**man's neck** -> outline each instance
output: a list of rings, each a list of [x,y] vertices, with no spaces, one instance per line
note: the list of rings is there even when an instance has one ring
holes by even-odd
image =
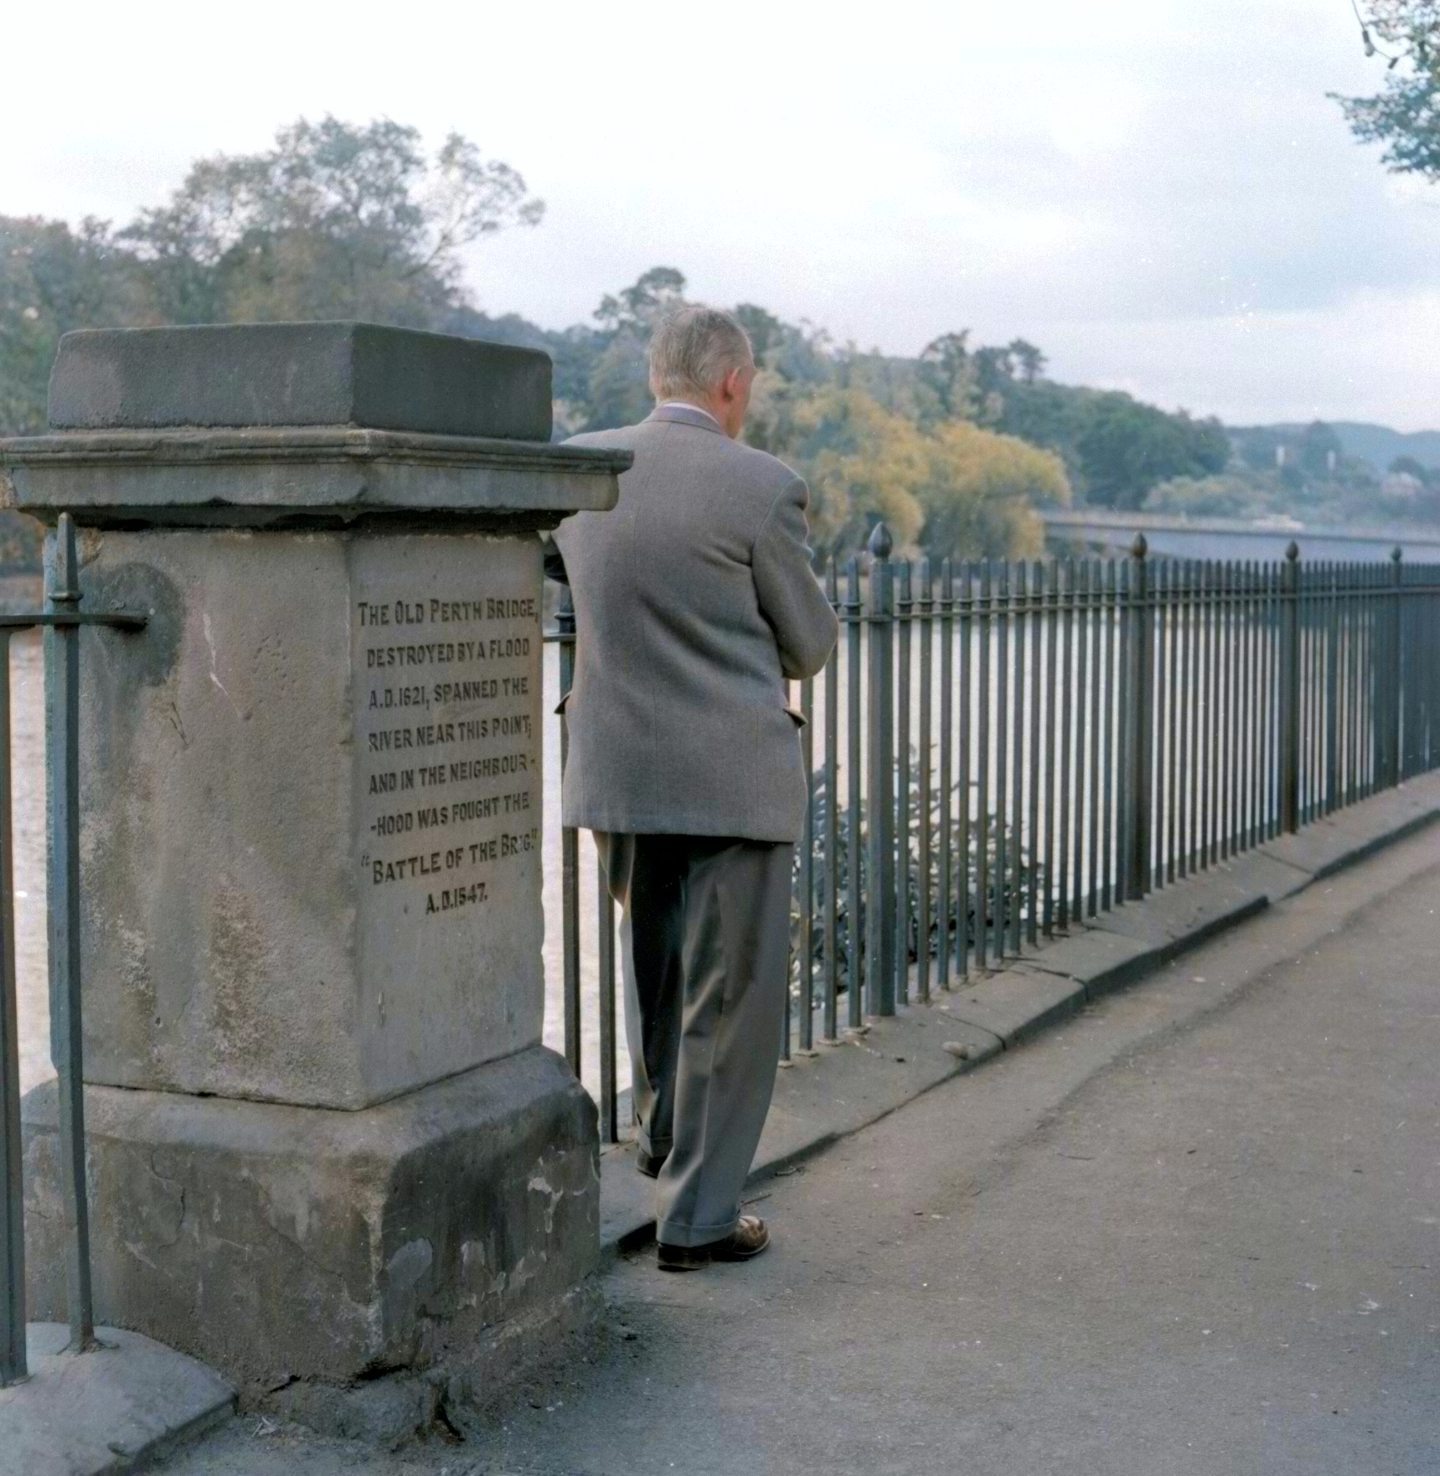
[[[697,411],[705,415],[723,429],[723,424],[713,411],[705,406],[692,401],[680,398],[671,398],[657,403],[657,409],[672,408],[684,408]]]

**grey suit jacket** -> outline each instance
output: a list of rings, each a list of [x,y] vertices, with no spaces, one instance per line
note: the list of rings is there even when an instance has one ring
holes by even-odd
[[[564,824],[611,832],[690,834],[791,842],[801,835],[806,796],[797,711],[786,708],[785,678],[805,678],[822,668],[837,639],[837,620],[810,567],[804,481],[774,457],[731,440],[702,412],[667,405],[636,426],[575,437],[572,444],[632,450],[635,463],[621,476],[614,510],[571,516],[553,535],[560,559],[547,559],[547,572],[569,579],[575,604],[577,635],[574,683],[564,703],[570,741],[561,801]]]

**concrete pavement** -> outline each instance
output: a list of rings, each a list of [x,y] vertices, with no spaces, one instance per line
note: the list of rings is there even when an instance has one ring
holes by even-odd
[[[162,1468],[189,1476],[500,1472],[574,1476],[664,1473],[950,1472],[1166,1476],[1263,1472],[1266,1476],[1440,1472],[1440,1286],[1440,834],[1431,829],[1287,901],[971,1074],[957,1077],[759,1191],[777,1243],[759,1262],[678,1278],[656,1273],[651,1252],[620,1259],[606,1279],[610,1333],[485,1419],[450,1414],[464,1440],[431,1440],[390,1456],[246,1418]]]
[[[137,1461],[173,1447],[228,1419],[236,1406],[235,1390],[208,1366],[136,1333],[101,1326],[95,1330],[97,1346],[82,1355],[68,1353],[70,1327],[53,1323],[31,1323],[28,1332],[29,1379],[0,1391],[0,1474],[12,1476],[103,1476],[133,1469]]]

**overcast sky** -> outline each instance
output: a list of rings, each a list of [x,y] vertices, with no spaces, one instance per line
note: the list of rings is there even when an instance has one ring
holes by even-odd
[[[1327,91],[1376,91],[1381,64],[1363,58],[1349,0],[989,0],[895,0],[862,8],[774,0],[695,6],[627,2],[367,5],[84,4],[12,8],[5,19],[6,78],[0,93],[0,213],[125,220],[175,187],[196,155],[260,150],[296,116],[393,117],[438,140],[453,128],[520,170],[549,207],[542,226],[489,240],[469,253],[468,280],[481,306],[557,327],[589,318],[599,299],[658,263],[681,268],[695,297],[726,304],[751,300],[865,346],[916,354],[937,333],[968,326],[981,343],[1023,336],[1042,346],[1058,379],[1109,386],[1230,421],[1368,419],[1407,429],[1440,426],[1440,190],[1385,174],[1373,149],[1355,145]]]

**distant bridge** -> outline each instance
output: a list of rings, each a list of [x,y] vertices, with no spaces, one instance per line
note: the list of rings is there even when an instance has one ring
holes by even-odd
[[[1397,546],[1406,560],[1421,563],[1440,563],[1440,531],[1430,534],[1413,529],[1310,528],[1290,519],[1248,521],[1224,519],[1190,519],[1150,513],[1113,513],[1092,509],[1042,509],[1039,513],[1045,525],[1047,547],[1055,552],[1080,550],[1107,553],[1128,552],[1137,532],[1143,532],[1152,554],[1182,558],[1279,560],[1292,540],[1299,546],[1302,559],[1345,561],[1373,561],[1387,559]]]

